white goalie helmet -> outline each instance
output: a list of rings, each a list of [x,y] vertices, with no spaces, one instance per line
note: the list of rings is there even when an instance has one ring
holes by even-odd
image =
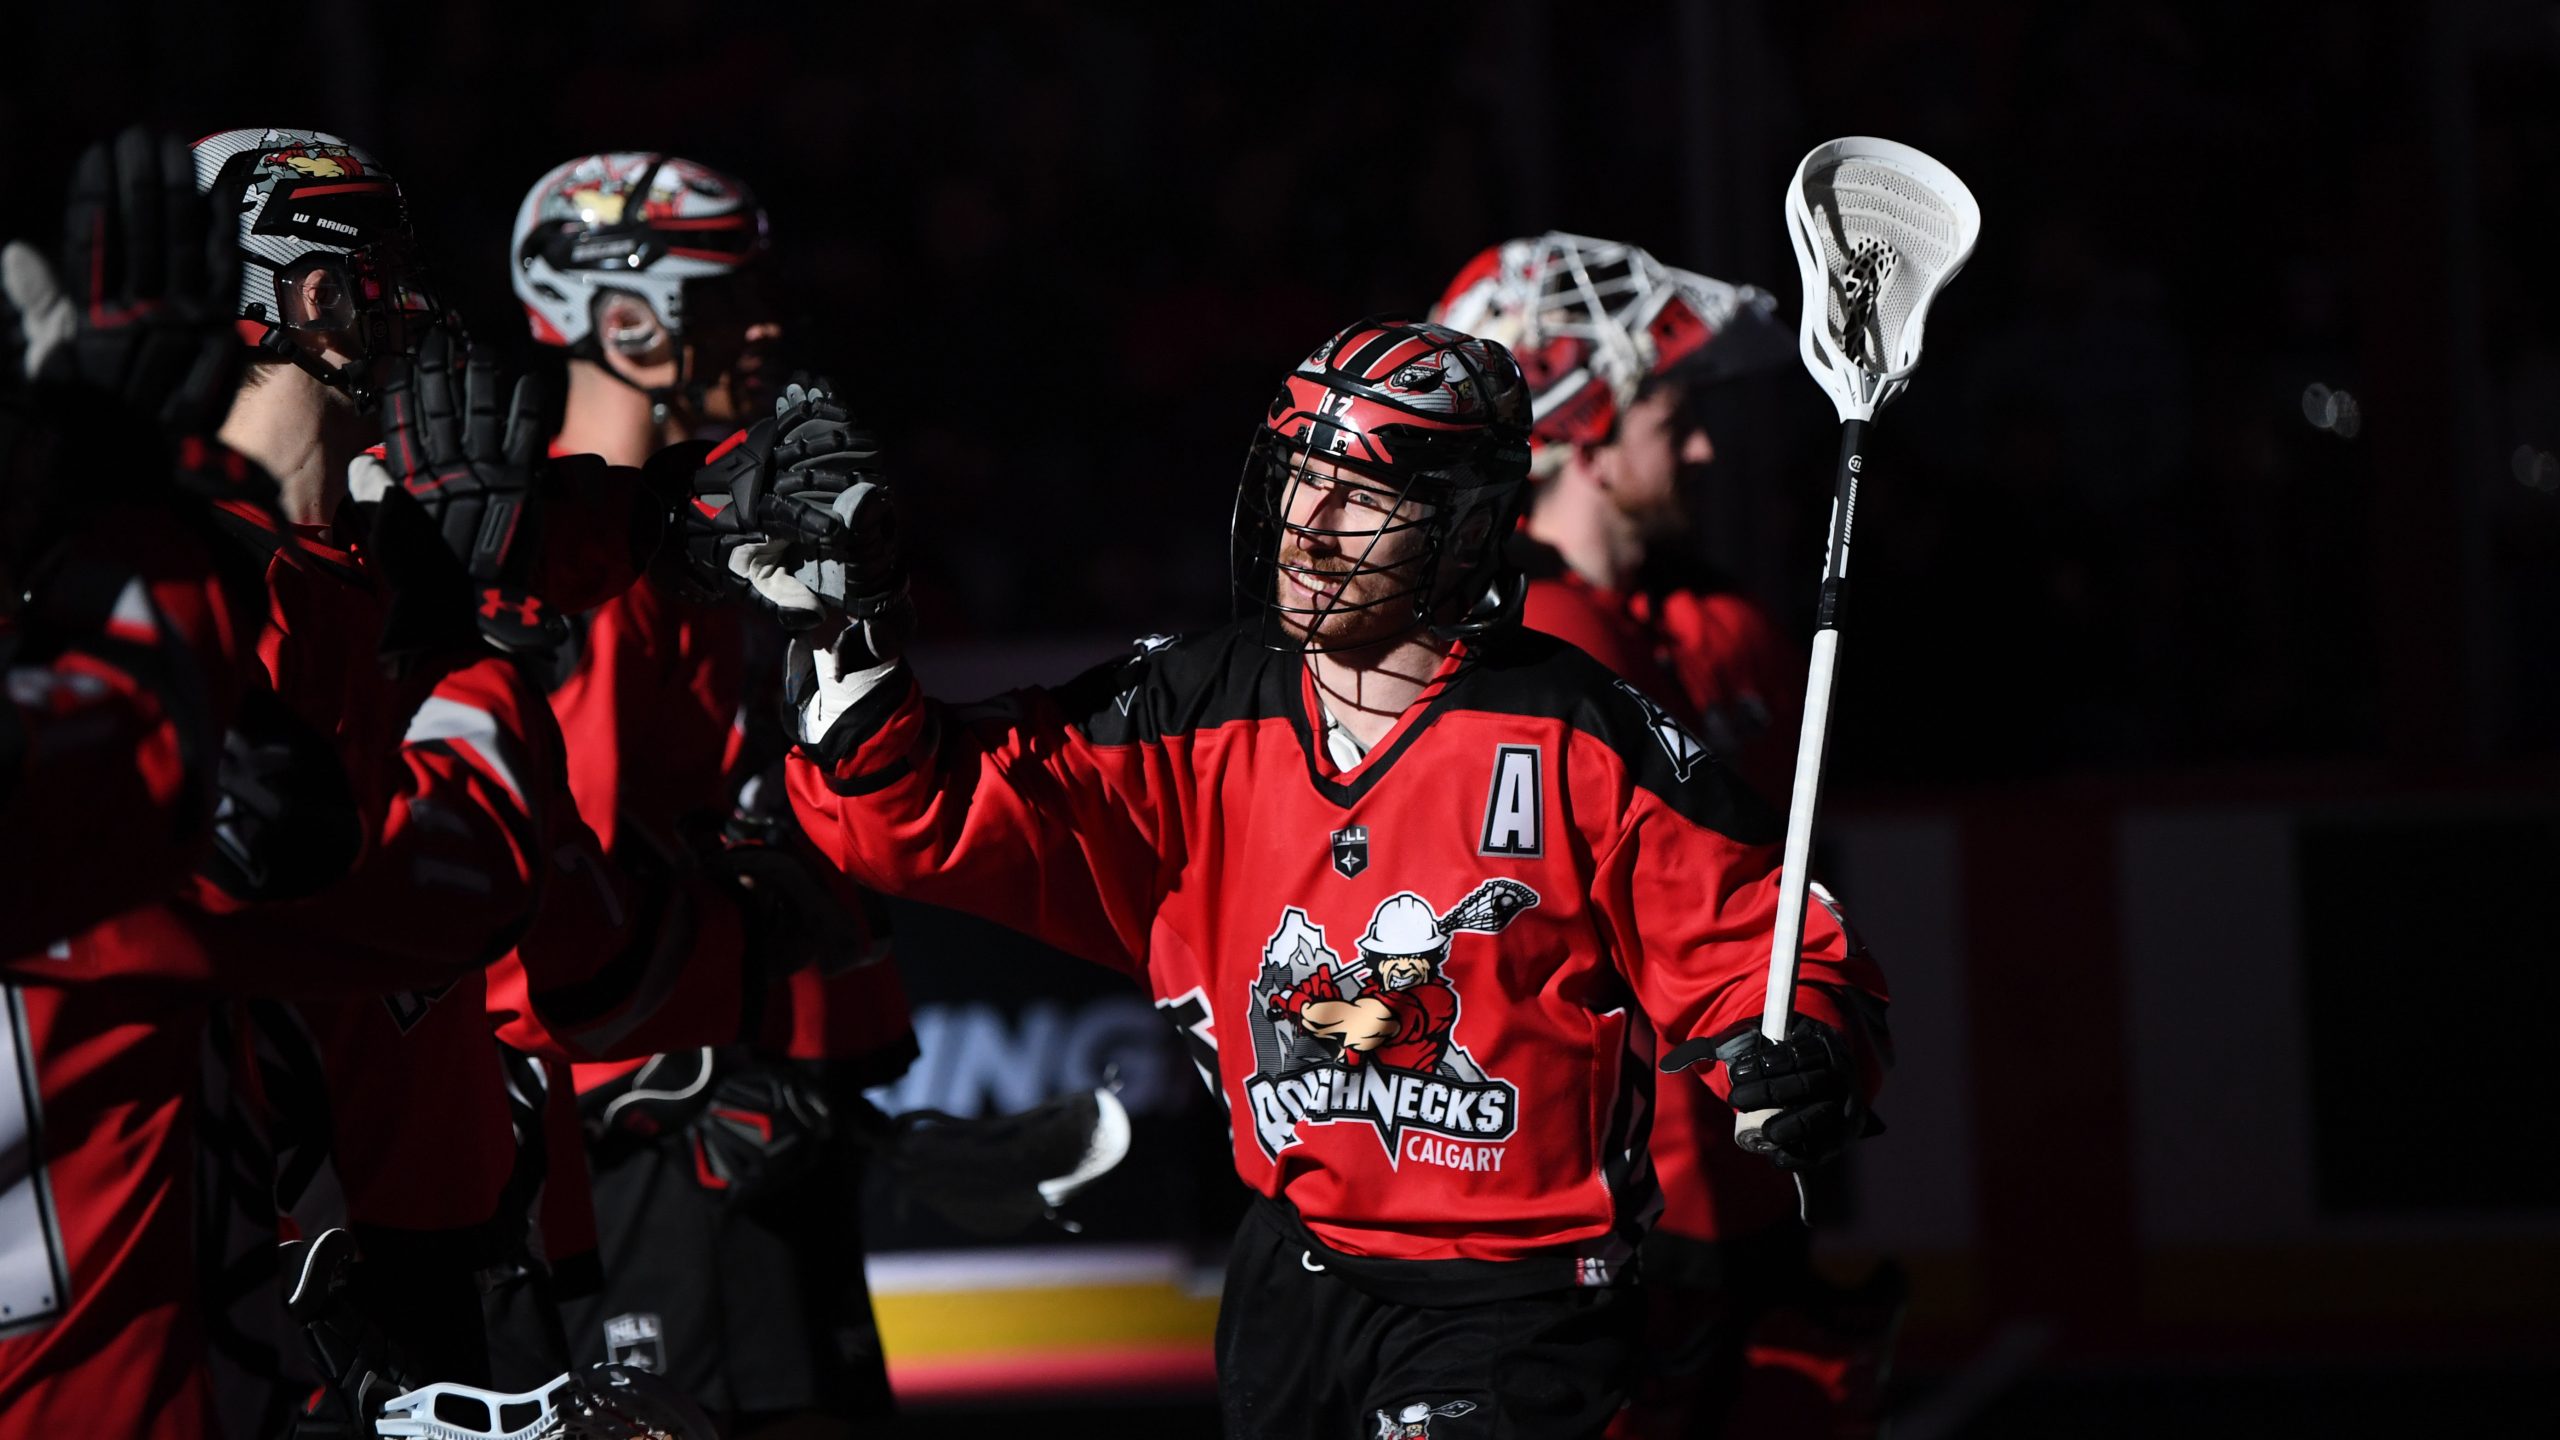
[[[1770,292],[1666,266],[1637,246],[1560,232],[1496,244],[1475,257],[1452,281],[1431,316],[1441,324],[1505,344],[1517,358],[1533,394],[1533,444],[1541,455],[1537,473],[1548,473],[1560,446],[1604,443],[1649,380],[1675,373],[1693,381],[1732,378],[1782,367],[1792,349]]]
[[[702,285],[738,275],[763,257],[769,245],[765,213],[744,182],[707,166],[659,153],[628,151],[584,155],[551,169],[525,195],[512,228],[513,286],[526,308],[535,339],[592,359],[602,338],[595,333],[596,302],[608,292],[632,293],[647,303],[671,335],[683,338]]]

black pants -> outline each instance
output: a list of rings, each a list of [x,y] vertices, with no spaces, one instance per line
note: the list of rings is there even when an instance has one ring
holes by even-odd
[[[595,1168],[594,1191],[606,1280],[601,1293],[563,1305],[571,1351],[580,1364],[610,1360],[649,1369],[674,1381],[708,1410],[743,1429],[764,1418],[808,1411],[849,1419],[887,1415],[894,1410],[862,1268],[860,1157],[851,1145],[832,1146],[813,1168],[773,1192],[742,1203],[705,1191],[694,1178],[691,1154],[680,1135],[601,1158]]]
[[[1569,1439],[1601,1436],[1626,1393],[1641,1318],[1635,1294],[1609,1287],[1551,1291],[1515,1298],[1429,1306],[1384,1298],[1328,1269],[1258,1204],[1240,1229],[1231,1257],[1218,1321],[1217,1352],[1224,1429],[1230,1440],[1419,1440]]]

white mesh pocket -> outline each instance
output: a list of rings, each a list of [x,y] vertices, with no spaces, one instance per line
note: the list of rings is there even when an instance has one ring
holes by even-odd
[[[1930,157],[1890,142],[1855,137],[1818,147],[1800,168],[1788,198],[1792,229],[1807,288],[1806,360],[1848,415],[1890,400],[1918,356],[1920,330],[1930,298],[1964,264],[1979,226],[1979,211],[1960,181]]]

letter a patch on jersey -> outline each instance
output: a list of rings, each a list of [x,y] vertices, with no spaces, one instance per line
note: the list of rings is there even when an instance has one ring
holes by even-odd
[[[1479,853],[1488,856],[1538,857],[1542,855],[1543,790],[1541,780],[1541,752],[1537,746],[1505,745],[1498,747],[1490,785]]]

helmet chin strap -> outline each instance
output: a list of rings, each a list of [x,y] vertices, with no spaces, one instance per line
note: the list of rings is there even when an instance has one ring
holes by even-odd
[[[291,363],[325,385],[348,395],[363,412],[369,413],[379,402],[364,372],[364,361],[356,361],[344,366],[331,365],[325,358],[295,343],[289,332],[280,327],[268,325],[255,343],[255,348],[261,356]]]
[[[612,347],[598,344],[594,357],[599,367],[611,378],[645,397],[650,402],[653,424],[665,425],[679,402],[687,407],[688,413],[698,415],[702,407],[702,387],[698,382],[688,383],[684,377],[685,361],[681,344],[676,347],[677,380],[672,384],[660,386],[644,385],[619,369],[605,352]]]

